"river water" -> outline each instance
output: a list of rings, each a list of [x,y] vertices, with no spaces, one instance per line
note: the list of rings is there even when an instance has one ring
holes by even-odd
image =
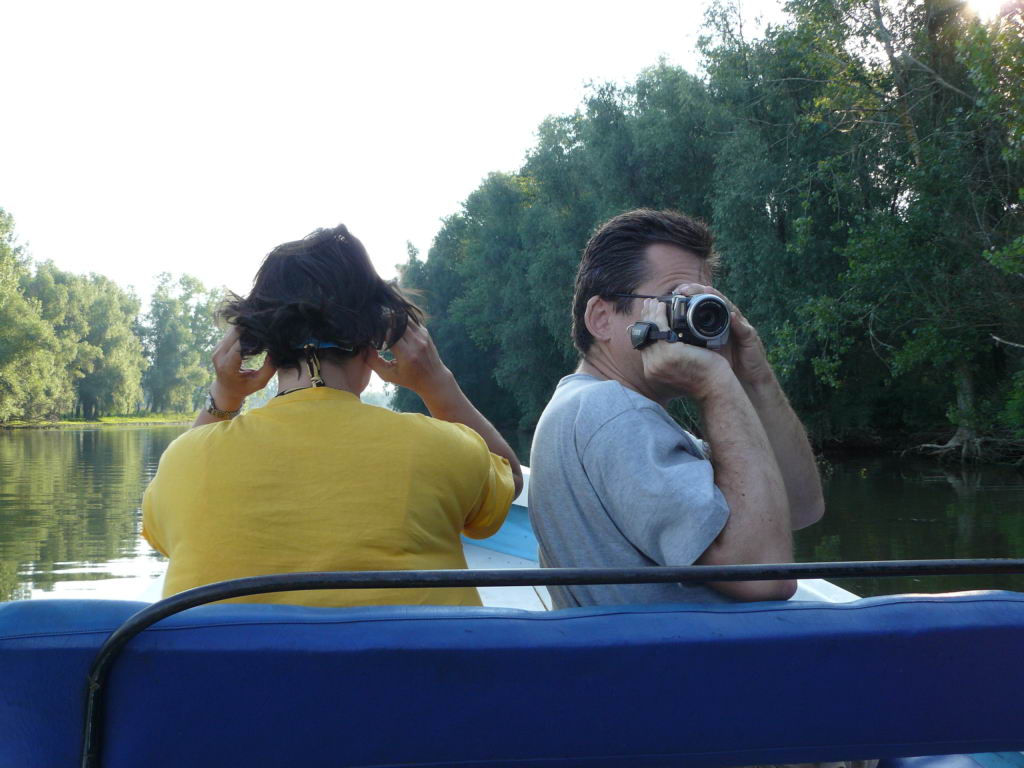
[[[140,499],[164,449],[185,428],[177,425],[69,430],[0,430],[0,600],[58,597],[140,598],[166,564],[140,537]],[[796,534],[797,561],[871,560],[988,557],[1024,557],[1024,474],[1009,469],[947,470],[926,461],[883,457],[833,459],[823,463],[828,512],[822,522]],[[842,580],[838,584],[861,595],[989,588],[1024,590],[1024,575]]]

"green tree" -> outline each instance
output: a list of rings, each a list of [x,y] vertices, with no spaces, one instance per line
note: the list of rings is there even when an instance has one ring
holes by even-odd
[[[886,364],[891,389],[921,395],[923,387],[933,390],[954,424],[954,433],[945,444],[929,446],[940,453],[954,451],[963,459],[978,458],[993,423],[984,413],[1006,384],[1006,355],[992,341],[1021,327],[1022,286],[993,265],[1020,236],[1024,222],[1020,216],[1019,191],[1024,182],[1024,165],[1015,147],[1013,105],[1000,116],[987,101],[986,87],[1006,76],[979,68],[979,61],[1001,60],[991,43],[1006,37],[988,32],[963,4],[940,1],[884,5],[876,0],[844,2],[840,13],[826,2],[791,3],[798,22],[821,38],[827,30],[860,56],[859,68],[845,66],[846,77],[833,77],[818,102],[815,117],[852,136],[851,152],[867,153],[874,165],[871,175],[875,194],[864,209],[848,219],[848,241],[841,251],[848,263],[833,303],[817,302],[813,316],[830,318],[830,331],[822,336],[834,342],[832,356],[822,362],[834,371],[867,345]],[[833,167],[850,167],[847,153],[829,161]]]
[[[79,398],[85,418],[112,413],[134,413],[142,407],[141,381],[146,362],[142,354],[142,344],[135,332],[140,304],[133,294],[125,292],[106,277],[91,276],[95,296],[89,308],[89,342],[100,348],[102,356],[99,364],[90,375],[83,378],[78,387]]]
[[[498,384],[514,397],[519,413],[519,427],[528,429],[534,426],[559,377],[571,370],[572,360],[566,356],[567,342],[564,332],[554,338],[542,318],[552,300],[550,277],[542,274],[543,261],[536,259],[534,249],[529,246],[527,214],[533,200],[533,182],[530,177],[493,174],[465,202],[464,257],[457,267],[465,289],[452,305],[452,315],[480,348],[496,352],[494,376]]]
[[[41,316],[41,302],[25,295],[21,283],[28,273],[28,260],[16,242],[13,217],[0,208],[0,423],[15,419],[35,419],[54,418],[69,409],[73,401],[73,391],[63,375],[59,344],[52,329]]]
[[[214,312],[219,303],[220,292],[207,291],[198,279],[185,275],[176,280],[168,273],[162,273],[153,295],[143,328],[144,351],[150,364],[143,377],[143,386],[150,409],[155,412],[188,411],[199,406],[212,379],[212,372],[207,362],[217,338]]]
[[[525,164],[516,174],[491,174],[446,223],[426,262],[411,257],[405,281],[436,293],[428,308],[444,319],[433,328],[437,342],[469,350],[513,403],[519,426],[532,428],[557,379],[572,369],[576,358],[569,335],[571,286],[581,250],[594,227],[617,212],[636,207],[675,208],[710,220],[724,261],[719,283],[758,327],[791,399],[819,440],[902,440],[953,436],[934,448],[969,459],[1003,444],[1009,452],[1024,448],[1005,435],[1024,432],[1024,239],[1022,157],[1024,130],[1022,18],[1016,8],[988,26],[969,15],[966,5],[948,0],[791,0],[788,20],[748,40],[737,7],[726,2],[711,6],[703,48],[703,78],[659,62],[627,86],[592,86],[579,110],[544,120]]]
[[[85,418],[94,419],[114,413],[124,414],[137,412],[142,403],[141,378],[145,362],[141,352],[141,343],[135,332],[140,304],[133,294],[124,291],[108,278],[99,275],[81,276],[60,271],[49,261],[37,266],[34,276],[24,279],[25,293],[39,301],[44,320],[52,327],[61,349],[60,358],[65,367],[67,380],[73,383],[77,401],[76,411]]]
[[[408,245],[408,261],[400,269],[402,287],[410,291],[412,298],[427,313],[426,322],[443,361],[452,371],[464,392],[479,410],[493,423],[504,429],[515,427],[518,421],[518,412],[509,393],[500,388],[493,375],[497,357],[497,350],[480,348],[467,331],[451,314],[452,303],[464,290],[464,282],[457,268],[463,256],[463,239],[466,228],[466,218],[456,215],[445,220],[433,243],[427,261],[421,261],[415,247]],[[391,406],[398,410],[428,413],[417,394],[405,388],[397,388],[391,399]]]

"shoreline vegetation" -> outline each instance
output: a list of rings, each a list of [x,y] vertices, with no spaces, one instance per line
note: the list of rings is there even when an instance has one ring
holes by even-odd
[[[519,170],[491,173],[441,225],[425,258],[410,244],[399,277],[428,315],[431,335],[463,390],[490,421],[529,434],[558,381],[577,367],[568,314],[579,257],[592,231],[609,217],[632,208],[676,209],[709,222],[722,263],[714,282],[757,328],[785,392],[817,447],[872,445],[955,463],[992,462],[1024,467],[1024,88],[1024,8],[1011,3],[989,21],[978,18],[968,3],[802,0],[786,4],[786,17],[752,38],[737,3],[711,2],[702,31],[694,73],[660,60],[628,83],[590,84],[575,111],[543,120]],[[212,378],[209,356],[221,333],[213,318],[225,295],[189,276],[163,274],[144,314],[139,299],[104,276],[63,273],[50,262],[34,263],[16,240],[12,216],[0,208],[0,425],[17,422],[90,424],[113,413],[139,416],[199,409]],[[414,393],[400,389],[388,404],[397,410],[426,412]],[[693,414],[682,405],[674,415],[694,429]]]
[[[70,418],[42,421],[12,421],[0,424],[0,430],[97,428],[127,426],[152,426],[185,425],[191,424],[195,418],[195,412],[184,412],[180,413],[166,413],[104,416],[97,419],[91,420],[80,418]]]
[[[722,262],[714,282],[757,328],[782,386],[816,446],[874,443],[953,463],[994,462],[1024,466],[1024,88],[1024,10],[1017,3],[985,21],[966,3],[803,0],[786,4],[786,18],[752,38],[736,3],[712,3],[704,21],[694,73],[661,61],[625,84],[594,84],[575,111],[545,119],[519,170],[489,175],[443,224],[424,260],[412,247],[401,279],[422,297],[442,359],[462,362],[474,401],[493,422],[532,428],[558,379],[576,365],[567,322],[578,258],[595,226],[627,208],[674,208],[708,221]],[[411,393],[398,392],[399,410],[421,408]]]

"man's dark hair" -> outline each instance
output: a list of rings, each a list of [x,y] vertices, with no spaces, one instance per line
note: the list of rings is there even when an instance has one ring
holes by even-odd
[[[319,355],[328,359],[352,356],[367,347],[379,348],[393,344],[401,338],[409,322],[422,323],[423,312],[404,297],[394,284],[384,281],[376,272],[362,243],[343,224],[331,229],[319,229],[302,239],[280,245],[268,254],[257,272],[252,289],[246,298],[232,295],[220,314],[226,321],[239,327],[241,348],[245,356],[266,351],[278,367],[294,367],[301,358],[303,345],[312,340],[337,344],[344,349],[323,349]]]
[[[651,244],[662,243],[678,246],[704,260],[712,270],[717,261],[711,232],[702,221],[674,211],[664,210],[637,209],[619,215],[602,224],[586,245],[576,277],[573,301],[573,341],[579,352],[585,356],[594,340],[585,323],[585,313],[589,299],[595,295],[611,300],[615,293],[633,293],[647,276],[646,248]],[[620,314],[629,311],[632,299],[614,299],[614,310]]]

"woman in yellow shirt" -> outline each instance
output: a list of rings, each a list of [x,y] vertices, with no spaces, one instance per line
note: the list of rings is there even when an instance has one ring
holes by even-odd
[[[471,404],[439,357],[416,307],[377,275],[361,243],[342,225],[275,248],[265,259],[246,298],[234,297],[223,312],[232,327],[212,355],[217,378],[193,428],[170,444],[143,499],[143,536],[170,559],[164,596],[216,581],[276,572],[466,568],[459,533],[480,539],[496,532],[523,483],[519,462],[499,433]],[[416,604],[480,605],[473,588],[290,591],[249,597],[240,601],[325,605]],[[432,416],[398,413],[359,401],[373,370],[385,381],[413,389],[422,399]],[[279,393],[267,406],[238,415],[245,397],[263,388],[277,372]],[[267,351],[266,362],[260,370],[242,370],[242,358]],[[390,361],[378,354],[385,346],[393,353]]]

